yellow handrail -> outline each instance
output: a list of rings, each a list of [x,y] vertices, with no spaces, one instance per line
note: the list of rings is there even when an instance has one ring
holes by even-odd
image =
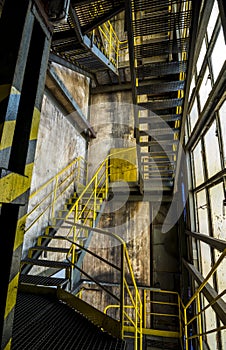
[[[134,338],[134,350],[142,350],[142,332],[143,328],[142,323],[142,302],[139,291],[137,285],[129,255],[127,248],[126,243],[121,237],[116,234],[109,231],[96,228],[92,228],[92,232],[96,233],[95,232],[110,236],[114,238],[120,242],[121,248],[121,268],[120,299],[120,303],[116,305],[109,305],[105,308],[105,312],[111,308],[118,308],[120,311],[121,333],[122,339],[129,337]],[[90,230],[90,227],[79,223],[75,223],[71,221],[65,221],[66,224],[72,225],[78,228],[81,228],[86,230]],[[132,328],[131,332],[133,332],[135,336],[131,336],[127,334],[128,322]],[[132,282],[131,286],[127,281],[126,271],[129,277]],[[74,245],[74,251],[77,245],[75,240],[73,241],[72,245]]]
[[[110,21],[108,19],[108,21],[99,26],[98,29],[102,39],[102,44],[105,50],[105,54],[106,56],[113,65],[117,68],[118,68],[119,59],[120,53],[120,51],[124,50],[127,48],[128,40],[120,41],[119,38]],[[95,35],[95,31],[94,29],[93,34],[94,40],[97,40],[97,37]]]
[[[226,325],[219,327],[206,331],[203,329],[203,325],[202,316],[205,311],[210,307],[211,307],[226,293],[226,289],[218,295],[210,302],[203,308],[202,303],[203,290],[209,281],[213,276],[222,262],[226,256],[226,248],[218,259],[209,272],[206,277],[197,289],[194,294],[190,299],[188,303],[183,307],[184,313],[184,325],[185,345],[185,349],[188,350],[189,348],[189,342],[193,339],[198,339],[199,346],[200,350],[204,349],[203,348],[203,344],[204,336],[211,333],[217,332],[221,330],[226,329]],[[197,326],[198,330],[197,334],[189,335],[189,329],[194,321],[197,321]],[[189,319],[189,310],[194,302],[195,304],[193,309],[197,311],[196,312],[193,317]]]
[[[82,157],[78,157],[65,167],[36,190],[32,192],[29,198],[29,203],[36,198],[38,202],[34,206],[26,215],[26,224],[25,233],[29,231],[43,216],[43,215],[49,211],[52,221],[54,217],[56,205],[58,201],[63,195],[67,190],[74,189],[74,183],[82,183],[85,174],[87,170],[87,165],[85,159]],[[31,217],[35,212],[40,213],[34,218]],[[39,195],[39,197],[36,196]]]

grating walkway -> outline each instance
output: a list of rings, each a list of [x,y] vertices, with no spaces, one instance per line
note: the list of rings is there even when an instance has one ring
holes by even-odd
[[[13,331],[12,348],[14,350],[102,350],[125,350],[126,346],[125,342],[119,339],[113,337],[101,330],[80,314],[61,302],[55,299],[50,297],[25,293],[19,293],[16,307]]]

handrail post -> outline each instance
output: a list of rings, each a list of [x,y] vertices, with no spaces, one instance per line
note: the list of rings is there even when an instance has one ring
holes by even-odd
[[[96,174],[94,185],[94,209],[93,207],[94,212],[93,213],[94,221],[96,220],[97,206],[97,187],[98,185],[97,176]]]
[[[200,350],[203,350],[203,344],[202,327],[202,323],[201,308],[200,293],[198,293],[197,298],[197,307],[198,317],[198,321],[199,337],[199,346]]]
[[[105,163],[105,178],[106,176],[105,183],[105,198],[107,201],[108,193],[109,180],[108,177],[108,158]]]
[[[112,43],[112,28],[110,24],[109,28],[110,26],[109,30],[110,32],[109,47],[109,61],[111,61],[111,57]]]
[[[189,349],[188,338],[188,333],[187,318],[187,309],[185,306],[184,311],[184,321],[185,325],[184,323],[185,329],[184,327],[185,337],[185,350],[188,350]]]
[[[125,248],[124,244],[121,244],[121,282],[120,299],[120,314],[121,332],[121,338],[124,339],[124,308],[125,288],[124,282],[125,276],[125,262],[124,258],[125,252]]]
[[[138,345],[137,347],[138,343],[138,302],[137,293],[138,293],[135,287],[135,343],[134,350],[138,350]]]
[[[144,317],[143,315],[144,319],[144,328],[147,328],[147,316],[146,311],[147,313],[146,304],[147,292],[144,288],[143,297],[143,313]]]
[[[52,204],[51,217],[51,221],[53,220],[55,212],[55,203],[57,195],[58,181],[59,179],[57,174],[56,179],[56,180],[54,188],[53,199]]]
[[[143,317],[142,302],[140,298],[140,350],[144,349],[143,348],[143,334],[142,336],[143,332],[143,322],[142,317]],[[139,294],[139,291],[138,292]]]

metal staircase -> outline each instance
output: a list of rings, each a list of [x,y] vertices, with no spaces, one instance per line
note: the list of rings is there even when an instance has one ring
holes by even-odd
[[[108,197],[108,158],[100,165],[95,174],[86,186],[77,184],[77,191],[66,203],[62,209],[58,211],[56,217],[52,218],[52,225],[47,227],[43,235],[38,236],[37,244],[29,249],[27,257],[21,261],[21,266],[20,284],[26,284],[60,286],[72,291],[80,278],[79,267],[80,269],[86,252],[77,247],[88,248],[92,235],[92,228],[95,227],[100,217],[101,209],[104,204],[103,201]],[[86,225],[86,229],[82,228],[75,228],[74,223],[81,223]],[[61,272],[60,278],[56,278],[55,274]]]
[[[171,1],[165,0],[148,2],[144,0],[132,1],[127,2],[126,10],[127,20],[128,39],[130,54],[130,62],[134,104],[138,106],[136,110],[136,136],[138,147],[138,158],[144,185],[148,189],[153,188],[157,190],[172,191],[178,148],[178,144],[184,99],[184,94],[187,65],[187,59],[189,47],[189,29],[191,25],[191,1]]]

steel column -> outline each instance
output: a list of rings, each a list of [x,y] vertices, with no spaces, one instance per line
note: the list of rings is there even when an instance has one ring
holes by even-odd
[[[50,47],[51,35],[42,22],[40,15],[34,16],[36,11],[32,1],[16,2],[12,0],[5,0],[2,15],[0,21],[0,32],[5,34],[1,36],[0,77],[0,138],[1,142],[0,151],[0,200],[1,204],[0,219],[1,234],[0,238],[1,274],[0,319],[1,349],[10,349],[11,345],[12,329],[16,300],[25,223],[25,216],[27,209],[36,145],[42,99],[44,88],[46,72]]]

